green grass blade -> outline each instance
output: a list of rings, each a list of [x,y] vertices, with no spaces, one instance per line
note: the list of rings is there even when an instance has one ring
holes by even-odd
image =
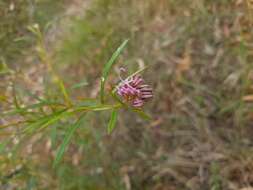
[[[112,134],[111,133],[115,127],[117,120],[118,114],[118,110],[117,109],[113,109],[113,111],[112,111],[110,120],[108,124],[107,131],[108,134]]]
[[[65,137],[64,138],[62,143],[59,148],[57,152],[56,157],[53,164],[53,167],[56,167],[62,159],[64,153],[66,149],[69,144],[71,139],[74,134],[74,133],[78,127],[79,127],[83,124],[84,120],[84,115],[82,115],[74,124],[70,126],[67,132]]]
[[[121,53],[126,46],[129,40],[128,39],[124,41],[117,49],[113,54],[109,61],[105,64],[102,75],[101,80],[101,84],[100,93],[101,103],[105,102],[104,101],[104,86],[109,73],[114,63],[117,58]]]

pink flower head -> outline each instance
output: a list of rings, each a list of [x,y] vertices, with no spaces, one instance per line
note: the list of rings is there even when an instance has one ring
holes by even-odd
[[[126,79],[121,81],[117,87],[117,94],[122,97],[125,101],[129,102],[132,106],[137,107],[142,107],[146,101],[153,97],[152,89],[149,85],[145,84],[143,78],[139,75],[134,75],[134,76],[126,78]]]

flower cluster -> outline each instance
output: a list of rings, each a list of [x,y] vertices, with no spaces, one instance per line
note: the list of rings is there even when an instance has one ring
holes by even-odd
[[[134,76],[126,78],[127,79],[122,80],[118,86],[117,87],[117,94],[134,107],[136,107],[138,108],[143,106],[146,101],[153,97],[152,89],[149,85],[145,84],[143,78],[139,75],[134,75]]]

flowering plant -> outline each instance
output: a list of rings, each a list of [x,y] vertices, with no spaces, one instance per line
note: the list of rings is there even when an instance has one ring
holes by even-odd
[[[76,129],[82,125],[85,120],[85,116],[87,112],[94,112],[107,110],[111,110],[111,116],[108,125],[107,132],[110,134],[115,127],[119,109],[126,108],[136,113],[144,119],[149,119],[150,117],[141,110],[142,106],[153,96],[151,87],[144,83],[143,79],[139,74],[142,70],[138,71],[124,79],[120,78],[121,80],[110,93],[116,102],[112,104],[106,103],[106,99],[105,96],[109,93],[105,91],[105,84],[109,74],[117,58],[126,46],[129,40],[124,41],[113,54],[109,61],[104,66],[104,67],[101,79],[100,94],[100,101],[95,101],[95,104],[90,104],[76,103],[71,98],[63,82],[54,69],[50,58],[45,47],[43,36],[38,26],[36,25],[28,28],[37,36],[37,51],[40,59],[47,67],[52,76],[53,80],[62,94],[63,101],[47,100],[41,98],[37,98],[38,102],[28,105],[20,105],[15,95],[13,109],[5,112],[1,116],[6,117],[11,115],[19,118],[17,122],[9,123],[6,125],[0,126],[3,129],[15,126],[20,126],[18,131],[15,135],[20,137],[20,135],[30,135],[43,130],[57,123],[67,123],[69,126],[65,137],[57,152],[54,163],[55,167],[61,160],[65,150],[71,139]]]
[[[144,82],[143,78],[139,75],[134,75],[123,80],[116,86],[117,90],[117,94],[122,97],[125,101],[130,103],[133,107],[137,107],[138,108],[143,106],[146,101],[153,97],[152,90],[150,86],[146,84],[144,84]]]

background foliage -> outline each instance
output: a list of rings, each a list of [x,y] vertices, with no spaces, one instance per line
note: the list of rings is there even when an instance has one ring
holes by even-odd
[[[45,131],[28,136],[14,136],[13,133],[19,132],[19,126],[14,124],[0,130],[0,185],[1,189],[117,189],[153,189],[157,190],[204,189],[219,190],[223,189],[240,190],[253,189],[252,118],[252,13],[251,1],[244,0],[155,0],[123,0],[63,1],[35,0],[6,1],[0,0],[0,109],[2,114],[11,109],[37,102],[38,98],[55,101],[65,101],[43,61],[39,60],[37,38],[27,29],[37,23],[44,36],[45,47],[55,70],[66,85],[71,97],[75,102],[92,105],[94,100],[83,102],[86,97],[94,98],[99,96],[100,80],[103,67],[122,41],[129,38],[129,42],[110,75],[105,90],[111,89],[117,81],[117,68],[124,65],[130,73],[148,66],[144,74],[147,81],[152,84],[156,97],[143,109],[152,117],[152,121],[145,121],[136,114],[122,109],[118,115],[117,127],[111,135],[107,135],[107,127],[111,112],[92,112],[87,114],[84,121],[77,129],[63,157],[63,162],[53,169],[53,164],[60,146],[69,131],[68,127],[74,121],[65,120],[49,126]],[[18,121],[20,116],[0,118],[0,126]],[[42,113],[48,113],[47,109],[39,111],[38,117]]]

